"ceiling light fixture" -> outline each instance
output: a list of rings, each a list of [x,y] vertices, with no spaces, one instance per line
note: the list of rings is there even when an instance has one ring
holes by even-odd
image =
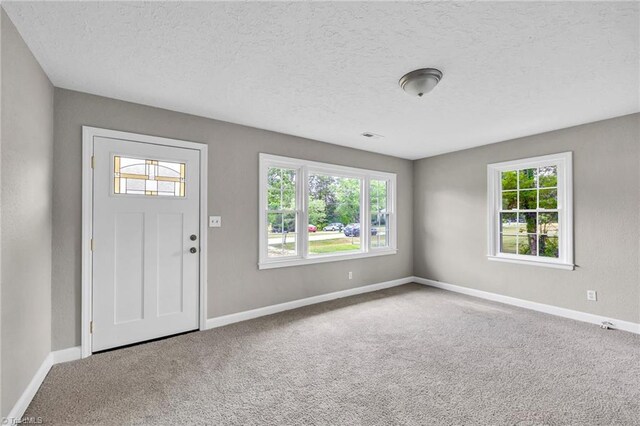
[[[411,95],[420,97],[434,89],[444,75],[440,70],[433,68],[424,68],[422,69],[415,70],[404,75],[399,81],[399,85],[405,92]]]

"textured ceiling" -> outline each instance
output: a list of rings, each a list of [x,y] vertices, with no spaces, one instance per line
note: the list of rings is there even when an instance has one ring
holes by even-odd
[[[592,2],[366,3],[276,3],[6,2],[3,6],[55,85],[66,88],[413,159],[561,128],[639,111],[639,3]],[[404,73],[420,67],[437,67],[445,73],[439,87],[422,99],[408,97],[396,84]],[[369,140],[359,135],[367,130],[385,137]]]

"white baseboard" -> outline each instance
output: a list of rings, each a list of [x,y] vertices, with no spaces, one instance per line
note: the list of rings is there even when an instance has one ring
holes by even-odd
[[[208,329],[222,326],[284,311],[322,302],[397,286],[413,282],[413,276],[404,278],[355,288],[279,304],[242,312],[214,318],[208,319],[206,324]],[[56,364],[81,359],[81,346],[51,352],[46,358],[23,394],[10,412],[9,417],[15,419],[20,419],[35,395],[52,366]]]
[[[65,349],[52,352],[53,358],[53,365],[57,364],[81,359],[81,346],[78,346]]]
[[[400,279],[373,284],[316,296],[250,310],[218,317],[207,319],[206,325],[208,329],[219,327],[268,315],[336,299],[375,291],[406,284],[413,282],[414,277],[406,277]]]
[[[559,307],[525,300],[470,288],[441,282],[418,277],[413,277],[413,282],[450,291],[498,302],[545,313],[575,320],[600,325],[602,322],[607,321],[613,324],[613,328],[633,333],[640,334],[640,324],[612,318]]]
[[[214,328],[319,303],[346,297],[380,290],[414,282],[425,285],[519,307],[580,321],[600,325],[604,320],[612,323],[614,328],[625,331],[640,334],[640,324],[582,312],[483,291],[418,277],[407,277],[399,279],[311,297],[213,318],[207,319],[206,325],[208,329]],[[8,415],[8,420],[21,419],[52,366],[59,363],[81,359],[81,347],[77,346],[49,353],[25,390]]]
[[[9,413],[7,417],[9,424],[16,424],[21,419],[36,393],[53,365],[53,356],[50,352],[43,362],[22,394]]]
[[[78,346],[49,353],[16,403],[8,415],[9,424],[14,424],[22,418],[25,412],[47,375],[53,365],[69,361],[76,360],[81,358],[81,348]]]

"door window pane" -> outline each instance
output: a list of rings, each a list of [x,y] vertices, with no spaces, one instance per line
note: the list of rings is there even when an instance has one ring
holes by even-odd
[[[113,162],[114,166],[114,194],[128,194],[152,196],[185,197],[185,186],[186,164],[147,159],[139,159],[128,157],[118,156],[114,156]]]

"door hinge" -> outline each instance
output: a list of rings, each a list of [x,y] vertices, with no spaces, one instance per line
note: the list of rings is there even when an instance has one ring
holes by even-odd
[[[90,250],[93,251],[94,251],[94,242],[93,237],[90,241]]]
[[[95,167],[95,156],[92,155],[91,158],[91,168],[94,169]]]
[[[93,335],[93,321],[90,321],[90,328],[89,326],[90,330],[89,329],[91,335],[92,333]]]

